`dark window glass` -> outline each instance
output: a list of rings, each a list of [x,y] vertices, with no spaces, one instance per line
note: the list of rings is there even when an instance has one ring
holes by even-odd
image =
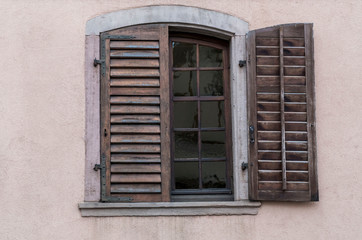
[[[175,132],[175,140],[174,138],[175,146],[175,158],[198,158],[198,132]]]
[[[179,42],[174,42],[172,43],[173,53],[173,66],[176,67],[196,67],[196,44],[185,43]]]
[[[199,49],[200,67],[222,67],[223,62],[222,49],[217,49],[212,47],[199,45]]]
[[[225,188],[226,186],[226,166],[225,162],[203,162],[202,165],[202,184],[203,188]]]
[[[174,128],[197,128],[198,126],[197,102],[174,102]]]
[[[197,95],[197,82],[196,71],[174,71],[173,76],[173,95],[176,96],[193,96]]]
[[[199,167],[198,162],[176,162],[174,163],[174,167],[175,185],[176,189],[198,189],[199,187]]]
[[[224,101],[202,101],[201,104],[201,128],[218,127],[223,127],[225,126],[224,115]]]
[[[200,95],[203,96],[221,96],[224,94],[223,91],[223,72],[222,70],[220,71],[200,71]]]

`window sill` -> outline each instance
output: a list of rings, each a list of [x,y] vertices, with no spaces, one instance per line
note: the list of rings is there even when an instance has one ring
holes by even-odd
[[[79,203],[79,208],[83,217],[104,217],[127,216],[192,216],[215,215],[256,215],[261,204],[260,202],[251,202],[247,200],[242,201],[224,202],[171,202],[149,203],[109,203],[89,202]]]

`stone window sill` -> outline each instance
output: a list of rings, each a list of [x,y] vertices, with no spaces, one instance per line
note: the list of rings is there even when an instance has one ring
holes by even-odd
[[[170,202],[148,203],[109,203],[89,202],[79,203],[79,208],[83,217],[104,217],[127,216],[192,216],[215,215],[256,215],[261,204],[260,202],[251,202],[247,200],[241,200],[243,201],[217,202]]]

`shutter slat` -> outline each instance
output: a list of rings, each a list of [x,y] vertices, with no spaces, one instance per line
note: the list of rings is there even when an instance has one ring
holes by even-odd
[[[111,168],[111,172],[114,173],[160,173],[161,171],[161,169],[160,164],[112,164]]]
[[[122,79],[117,79],[113,78],[112,80],[111,78],[111,84],[109,85],[116,87],[159,87],[160,83],[158,78],[154,79],[155,78],[133,79],[124,78]]]
[[[126,124],[145,123],[152,124],[156,123],[160,123],[160,116],[156,115],[112,115],[111,118],[111,123],[122,123]]]
[[[151,184],[112,184],[111,188],[111,192],[114,193],[161,193],[161,185],[159,184],[155,184],[149,183]]]
[[[121,68],[119,67],[126,68],[141,68],[145,69],[150,68],[156,68],[156,70],[159,66],[159,59],[111,59],[110,64],[111,67],[114,68]]]
[[[161,178],[160,174],[112,174],[111,178],[111,182],[114,183],[159,183],[161,182]]]
[[[312,28],[310,24],[287,24],[253,31],[248,33],[247,44],[249,58],[248,67],[249,88],[248,92],[249,104],[249,124],[255,127],[255,142],[250,144],[250,160],[251,164],[249,168],[249,195],[252,200],[303,201],[318,200],[318,193],[316,179],[314,124],[313,86],[314,82],[312,52]]]

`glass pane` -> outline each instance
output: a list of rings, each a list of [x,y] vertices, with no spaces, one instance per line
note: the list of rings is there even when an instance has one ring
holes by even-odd
[[[201,126],[202,128],[211,127],[223,127],[225,126],[224,115],[224,101],[209,101],[207,102],[201,102]]]
[[[215,158],[224,157],[226,156],[225,151],[225,132],[223,131],[216,131],[214,132],[201,132],[201,143],[202,141],[201,150],[201,157],[204,158]]]
[[[226,186],[226,163],[224,162],[206,162],[202,163],[202,184],[203,188],[225,188]]]
[[[223,60],[223,56],[222,51],[221,49],[212,48],[214,47],[202,46],[200,44],[199,48],[200,58],[200,67],[222,67]]]
[[[198,158],[198,132],[175,132],[175,158]]]
[[[220,71],[200,71],[200,95],[203,96],[222,96],[223,94],[223,72],[222,70]]]
[[[175,162],[174,165],[175,186],[176,189],[198,189],[199,187],[199,176],[198,170],[199,172],[198,162]]]
[[[196,44],[185,43],[179,42],[172,42],[173,54],[173,66],[176,67],[196,67]]]
[[[198,126],[197,104],[197,102],[174,102],[174,128],[197,128]]]
[[[197,86],[196,71],[175,71],[173,74],[173,92],[174,96],[196,96],[197,94]]]

